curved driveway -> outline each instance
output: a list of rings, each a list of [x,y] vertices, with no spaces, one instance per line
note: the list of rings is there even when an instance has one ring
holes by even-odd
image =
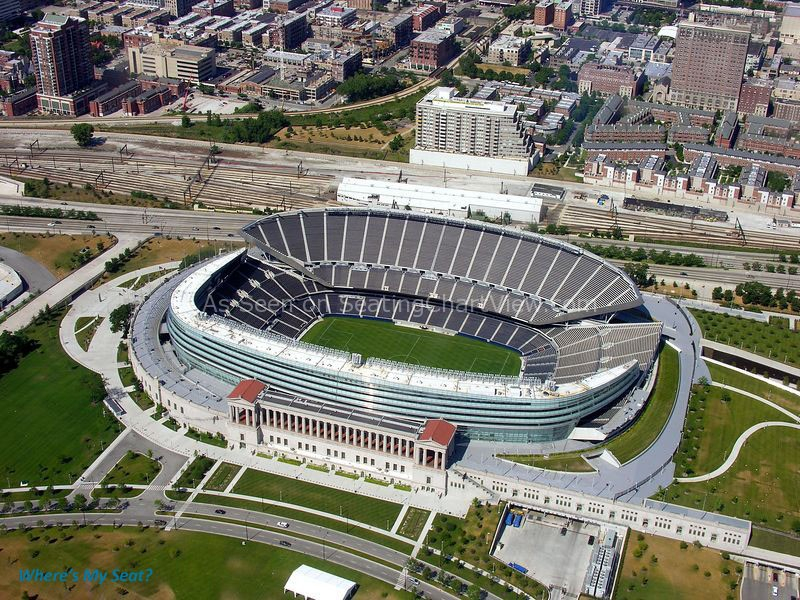
[[[22,253],[7,247],[0,246],[0,260],[16,271],[25,282],[27,291],[34,293],[43,291],[55,284],[57,280],[55,276],[42,265],[30,257]]]

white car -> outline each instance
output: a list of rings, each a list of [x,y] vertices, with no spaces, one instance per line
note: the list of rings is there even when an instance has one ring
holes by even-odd
[[[289,523],[284,521],[280,521],[276,523],[277,526],[283,528],[289,528]]]
[[[772,595],[773,597],[777,597],[778,595],[778,588],[777,586],[773,586],[772,589]]]

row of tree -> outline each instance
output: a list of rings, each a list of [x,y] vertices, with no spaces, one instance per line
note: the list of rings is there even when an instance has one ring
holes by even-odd
[[[74,209],[66,210],[54,208],[47,208],[34,206],[8,205],[0,206],[0,214],[10,216],[37,217],[55,219],[71,219],[76,220],[99,221],[100,219],[97,214],[91,211],[75,210]],[[44,185],[50,185],[48,180]]]
[[[214,130],[214,137],[220,141],[230,143],[235,143],[239,142],[264,144],[270,141],[278,131],[290,123],[280,110],[261,111],[256,118],[236,119],[223,119],[217,114],[207,114],[205,126]],[[195,125],[188,116],[184,114],[181,120],[181,128],[190,128]]]
[[[580,244],[583,248],[603,258],[633,261],[638,262],[648,262],[660,265],[665,265],[695,267],[702,267],[706,266],[703,258],[693,253],[686,254],[667,250],[659,251],[652,249],[624,247],[612,245],[602,245]]]
[[[348,78],[337,86],[337,92],[341,95],[346,97],[350,102],[370,99],[389,95],[403,89],[404,87],[403,79],[395,70],[371,74],[360,72]]]

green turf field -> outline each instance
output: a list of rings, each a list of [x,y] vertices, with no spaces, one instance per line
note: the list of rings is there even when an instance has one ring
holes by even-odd
[[[372,357],[430,367],[488,374],[515,375],[519,374],[521,367],[520,355],[512,350],[463,336],[452,336],[400,326],[384,321],[343,317],[328,317],[311,327],[301,339],[305,342],[360,354],[365,358]]]

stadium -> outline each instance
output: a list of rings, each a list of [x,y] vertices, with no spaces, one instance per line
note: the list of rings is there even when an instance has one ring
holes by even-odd
[[[560,440],[576,427],[619,405],[648,374],[659,346],[662,326],[648,317],[639,291],[622,270],[579,248],[544,236],[490,224],[400,210],[353,208],[325,208],[279,213],[256,221],[241,230],[248,248],[212,259],[171,279],[137,312],[133,333],[144,341],[146,328],[155,322],[161,345],[168,345],[183,371],[193,370],[230,385],[252,377],[278,392],[356,412],[415,421],[442,418],[458,426],[459,432],[473,439],[521,442]],[[157,358],[137,357],[147,370],[164,369]],[[140,340],[141,354],[153,351],[153,344]],[[153,372],[165,386],[166,373]]]

